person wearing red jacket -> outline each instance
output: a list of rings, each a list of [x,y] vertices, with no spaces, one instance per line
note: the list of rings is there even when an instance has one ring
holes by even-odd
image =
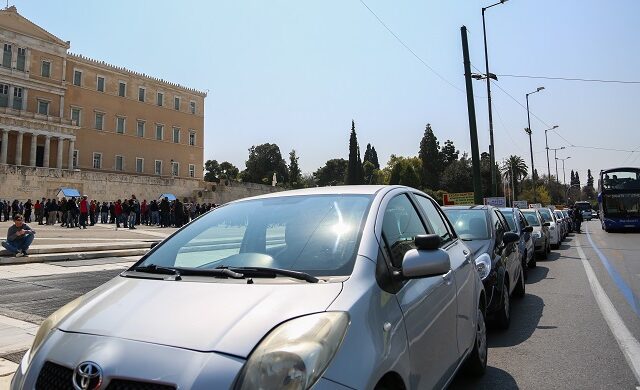
[[[122,200],[118,199],[115,204],[114,210],[116,225],[116,229],[120,227],[121,218],[122,210],[122,206],[121,201]]]
[[[89,209],[88,201],[87,200],[87,196],[83,196],[81,201],[80,202],[79,207],[80,205],[80,226],[82,229],[86,229],[87,220]]]

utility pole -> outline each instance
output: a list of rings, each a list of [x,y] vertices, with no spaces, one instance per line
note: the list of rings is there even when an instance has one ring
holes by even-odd
[[[468,45],[467,34],[467,30],[465,26],[461,26],[461,32],[463,55],[463,59],[465,74],[465,79],[467,99],[470,134],[472,157],[472,172],[474,195],[474,203],[479,205],[483,203],[480,170],[480,160],[478,143],[476,119],[473,92]]]
[[[559,127],[558,125],[554,125],[552,128],[546,129],[545,130],[545,142],[547,159],[548,171],[548,178],[549,182],[551,181],[550,168],[549,156],[549,152],[550,148],[549,149],[548,142],[547,133],[549,130],[553,130]]]
[[[535,173],[533,156],[532,143],[532,139],[531,137],[532,133],[530,120],[529,99],[529,95],[542,91],[545,87],[538,87],[537,90],[526,94],[526,106],[527,112],[528,126],[525,130],[529,136],[530,149],[531,159],[531,169],[532,183],[533,187],[532,188],[534,203],[537,203],[536,186]]]

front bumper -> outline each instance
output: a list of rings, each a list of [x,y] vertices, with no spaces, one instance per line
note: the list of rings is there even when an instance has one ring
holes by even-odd
[[[544,253],[546,250],[545,239],[543,235],[542,237],[538,238],[534,238],[534,247],[535,252],[537,252]]]

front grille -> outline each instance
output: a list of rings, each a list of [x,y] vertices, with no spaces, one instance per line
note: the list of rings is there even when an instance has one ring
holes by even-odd
[[[176,390],[175,386],[160,384],[127,380],[121,379],[112,379],[106,390]]]
[[[35,389],[38,390],[67,390],[73,387],[72,382],[73,370],[63,366],[50,362],[46,362],[40,372],[36,382]]]

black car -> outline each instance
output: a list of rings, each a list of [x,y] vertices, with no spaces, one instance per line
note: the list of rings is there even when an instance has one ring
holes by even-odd
[[[451,206],[442,208],[454,227],[458,236],[463,240],[472,251],[472,255],[486,291],[488,304],[487,309],[487,315],[500,329],[508,329],[510,321],[510,298],[513,293],[517,297],[523,297],[525,293],[524,273],[518,250],[519,235],[511,231],[508,223],[503,214],[496,208],[492,206]]]
[[[512,232],[519,234],[520,238],[518,242],[518,247],[525,277],[525,280],[527,277],[527,272],[528,268],[535,268],[536,266],[535,248],[534,239],[532,234],[533,230],[533,226],[530,226],[525,217],[519,209],[514,207],[515,208],[500,208],[500,210],[506,219]]]

